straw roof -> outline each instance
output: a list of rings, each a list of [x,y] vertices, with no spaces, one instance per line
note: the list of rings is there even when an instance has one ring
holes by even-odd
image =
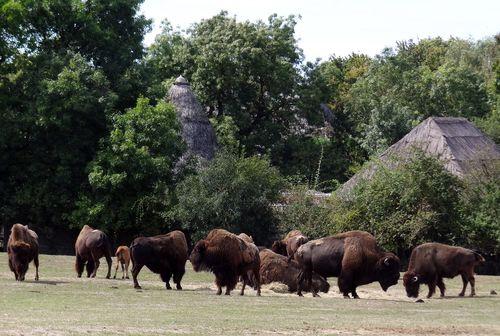
[[[439,158],[443,163],[445,168],[453,174],[462,177],[471,173],[476,169],[486,167],[500,160],[500,151],[497,145],[487,137],[465,118],[445,117],[429,117],[379,156],[379,163],[371,162],[368,166],[345,183],[340,189],[342,193],[350,191],[361,179],[371,178],[377,170],[378,164],[388,163],[390,159],[395,157],[404,159],[410,156],[416,147],[427,154]]]
[[[187,145],[187,152],[185,156],[195,156],[207,160],[211,160],[214,156],[217,144],[215,133],[203,108],[192,91],[189,83],[184,77],[179,76],[175,81],[168,93],[168,98],[175,108],[178,117],[182,127],[182,136]]]

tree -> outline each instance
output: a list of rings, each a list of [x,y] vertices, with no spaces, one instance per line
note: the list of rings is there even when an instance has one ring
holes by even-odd
[[[185,147],[181,139],[180,130],[173,107],[163,101],[154,106],[150,106],[147,98],[139,98],[135,108],[128,110],[125,114],[115,116],[112,130],[108,139],[104,141],[94,160],[89,164],[88,171],[89,188],[87,192],[81,194],[77,204],[77,209],[72,216],[72,221],[75,226],[86,224],[99,223],[99,227],[115,235],[119,233],[130,236],[134,234],[158,234],[168,226],[164,213],[172,204],[174,185],[173,168]]]
[[[276,168],[272,167],[267,159],[254,156],[246,158],[230,153],[219,153],[206,169],[197,174],[189,176],[177,186],[176,194],[179,201],[171,213],[172,218],[181,223],[184,229],[191,233],[193,239],[201,239],[213,228],[223,228],[236,233],[243,232],[253,236],[254,240],[260,244],[269,243],[277,230],[277,222],[272,211],[272,204],[278,200],[283,185],[283,181]]]

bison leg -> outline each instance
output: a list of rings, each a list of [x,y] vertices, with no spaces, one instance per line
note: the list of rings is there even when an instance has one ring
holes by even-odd
[[[94,258],[93,260],[94,266],[93,270],[90,276],[91,278],[95,278],[96,276],[97,271],[100,265],[99,259],[98,258]],[[109,275],[108,276],[109,278]]]
[[[443,280],[442,276],[441,278],[440,276],[437,280],[437,285],[439,289],[441,294],[439,295],[442,297],[446,296],[445,295],[445,286]]]
[[[470,297],[475,296],[476,292],[475,294],[475,280],[474,275],[470,275],[469,277],[469,281],[471,286],[471,290]]]
[[[356,288],[354,288],[351,292],[353,298],[355,299],[359,299],[359,297],[356,291]]]
[[[125,275],[126,273],[125,278],[128,279],[129,279],[128,269],[129,267],[129,262],[126,262],[125,265]]]
[[[253,273],[254,287],[256,287],[257,292],[256,296],[261,296],[260,278],[260,266],[258,266],[254,268]]]
[[[93,259],[92,258],[88,260],[86,266],[87,276],[89,279],[94,271],[95,267],[95,265]]]
[[[341,293],[343,294],[344,298],[349,298],[349,293],[353,291],[352,286],[353,281],[354,281],[352,276],[350,272],[342,271],[339,277],[338,278],[338,286]],[[355,292],[355,287],[354,290]]]
[[[304,288],[303,289],[303,284],[305,280],[305,271],[300,271],[297,280],[297,295],[299,296],[303,296],[302,291]]]
[[[184,271],[178,271],[173,274],[173,280],[176,285],[176,289],[178,290],[182,290],[181,281],[184,274]]]
[[[122,279],[125,279],[125,265],[122,261],[120,264],[121,264],[122,274]]]
[[[428,284],[429,291],[427,295],[427,298],[433,297],[431,296],[435,293],[436,287],[436,279],[432,279]]]
[[[235,288],[238,281],[238,277],[239,276],[230,274],[232,275],[227,274],[228,277],[226,285],[226,290],[225,295],[230,295],[230,292]]]
[[[160,274],[160,276],[163,282],[165,282],[167,291],[172,289],[169,282],[170,282],[171,274],[172,276],[171,272],[164,272]]]
[[[111,255],[108,253],[106,253],[105,256],[108,267],[108,271],[106,277],[108,279],[110,279],[111,275],[112,261]],[[97,266],[96,269],[97,271]]]
[[[462,279],[463,283],[463,287],[461,293],[460,291],[459,296],[464,296],[466,289],[468,281],[469,280],[466,274],[461,274]]]
[[[35,281],[38,281],[39,279],[39,258],[38,253],[37,253],[34,258],[35,272],[36,272],[35,275]]]
[[[137,277],[140,271],[144,265],[143,264],[135,263],[134,262],[132,269],[132,276],[134,284],[134,288],[139,289],[141,289],[141,287],[138,282]]]
[[[246,273],[245,275],[242,275],[242,289],[241,287],[240,295],[242,296],[244,295],[244,291],[246,286],[247,281],[248,282]]]
[[[18,275],[13,265],[11,258],[9,256],[9,260],[8,261],[10,270],[15,274],[15,279],[17,282],[18,278]]]
[[[84,270],[84,262],[81,257],[77,254],[76,256],[75,267],[77,274],[77,275],[80,279]]]

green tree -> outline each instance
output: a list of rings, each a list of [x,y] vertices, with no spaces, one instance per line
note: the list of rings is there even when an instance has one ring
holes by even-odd
[[[201,239],[213,228],[223,228],[236,233],[244,232],[251,235],[260,244],[269,243],[277,230],[277,221],[272,210],[272,204],[278,200],[283,185],[283,181],[278,171],[272,167],[267,159],[254,156],[246,158],[230,153],[219,153],[209,166],[198,174],[189,176],[177,186],[177,193],[178,202],[171,214],[173,218],[181,223],[184,228],[191,233],[193,239]]]
[[[99,223],[99,227],[113,233],[131,236],[138,233],[147,234],[158,234],[169,227],[164,213],[173,203],[174,182],[173,168],[185,148],[180,135],[180,128],[173,107],[163,101],[154,106],[150,106],[147,98],[139,98],[135,108],[128,110],[124,115],[116,115],[109,138],[102,143],[101,148],[88,168],[89,191],[80,196],[77,210],[73,213],[72,220],[75,226],[86,224]]]

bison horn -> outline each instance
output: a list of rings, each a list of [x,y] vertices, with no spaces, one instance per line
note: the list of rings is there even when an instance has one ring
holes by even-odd
[[[416,276],[415,276],[410,280],[414,283],[418,281],[418,277]]]
[[[389,266],[389,257],[386,257],[384,260],[384,264],[387,266]]]

